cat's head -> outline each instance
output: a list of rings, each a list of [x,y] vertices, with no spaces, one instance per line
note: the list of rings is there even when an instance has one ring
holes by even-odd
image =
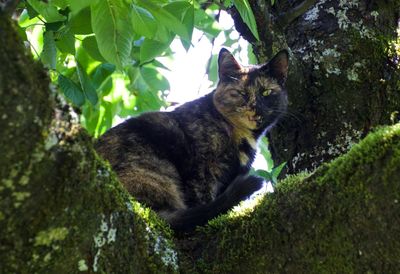
[[[218,63],[219,81],[214,96],[214,104],[220,113],[235,126],[249,129],[256,132],[262,132],[270,126],[274,124],[281,114],[285,112],[287,107],[287,94],[284,85],[287,77],[288,65],[288,53],[285,49],[279,52],[266,64],[254,66],[243,66],[239,64],[228,50],[222,49],[219,54]]]

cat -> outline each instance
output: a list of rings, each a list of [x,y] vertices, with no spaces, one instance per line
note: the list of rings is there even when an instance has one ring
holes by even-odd
[[[189,231],[228,210],[262,187],[264,179],[247,175],[256,154],[257,140],[265,134],[267,130],[273,126],[287,107],[287,93],[284,87],[288,69],[288,53],[285,49],[278,53],[266,64],[246,67],[239,64],[230,52],[223,48],[218,55],[218,69],[219,81],[215,90],[201,98],[184,104],[170,112],[151,112],[129,119],[109,130],[97,141],[95,147],[99,154],[109,161],[113,169],[128,192],[140,202],[153,209],[177,231]]]

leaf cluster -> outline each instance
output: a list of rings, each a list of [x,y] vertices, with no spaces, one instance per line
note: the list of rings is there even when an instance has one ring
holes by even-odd
[[[178,39],[187,51],[192,45],[192,36],[194,28],[200,30],[211,41],[222,32],[215,19],[217,11],[233,4],[248,18],[253,18],[247,0],[237,1],[226,1],[222,4],[212,3],[204,8],[205,1],[197,0],[162,0],[158,1],[150,0],[51,0],[47,1],[33,0],[26,0],[19,5],[22,10],[19,20],[20,32],[22,36],[30,45],[34,53],[51,72],[52,80],[56,82],[67,99],[82,113],[81,120],[83,124],[92,135],[99,136],[115,123],[117,119],[136,115],[144,111],[157,110],[167,106],[166,97],[171,85],[162,73],[168,68],[156,58],[161,57],[172,58],[173,54],[170,47],[174,39]],[[244,20],[254,25],[254,21]]]

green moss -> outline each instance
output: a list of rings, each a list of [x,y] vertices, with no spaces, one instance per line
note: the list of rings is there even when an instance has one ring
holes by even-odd
[[[35,238],[35,242],[34,244],[38,246],[39,245],[50,246],[53,242],[57,241],[61,241],[65,239],[67,237],[68,233],[68,229],[65,227],[58,227],[56,228],[51,228],[45,231],[40,231]]]
[[[353,147],[350,152],[328,164],[323,165],[312,174],[302,174],[298,176],[291,176],[278,184],[274,193],[267,194],[251,215],[243,215],[230,219],[224,216],[212,222],[206,227],[198,230],[196,237],[203,253],[192,262],[195,266],[193,273],[384,273],[399,272],[398,259],[400,255],[400,243],[392,240],[400,237],[400,221],[398,217],[400,196],[400,186],[396,178],[400,178],[400,124],[380,128],[365,138],[360,144]]]
[[[172,239],[172,234],[166,224],[161,221],[155,213],[143,207],[132,199],[119,182],[107,163],[98,157],[92,146],[92,139],[82,130],[74,124],[64,123],[62,129],[54,122],[51,132],[60,137],[58,143],[53,143],[51,147],[45,147],[45,139],[35,147],[34,152],[23,172],[17,171],[15,176],[9,179],[9,184],[0,183],[4,190],[0,194],[0,203],[2,211],[0,221],[0,242],[0,263],[4,272],[9,273],[77,273],[83,271],[106,273],[176,273],[179,269]],[[19,206],[14,207],[17,201]]]

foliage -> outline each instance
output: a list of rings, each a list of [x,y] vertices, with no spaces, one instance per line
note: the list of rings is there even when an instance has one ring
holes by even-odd
[[[256,39],[259,40],[259,36],[258,34],[257,27],[253,12],[252,11],[249,2],[246,0],[233,0],[233,2],[235,6],[238,10],[243,20],[247,25]]]
[[[173,58],[173,53],[170,47],[174,39],[179,39],[186,50],[191,48],[193,28],[198,29],[213,43],[217,36],[222,35],[225,46],[234,48],[233,54],[238,55],[242,49],[238,41],[239,37],[232,37],[232,29],[224,30],[217,24],[216,18],[220,10],[235,5],[241,15],[255,36],[258,37],[254,16],[247,0],[224,1],[222,5],[211,4],[204,8],[203,1],[182,0],[178,1],[118,0],[113,1],[107,0],[68,1],[56,0],[45,2],[38,0],[26,0],[19,21],[24,39],[29,41],[34,52],[50,70],[52,79],[59,87],[65,96],[81,113],[81,123],[96,138],[121,119],[147,111],[157,110],[167,107],[166,97],[170,89],[169,80],[162,74],[167,68],[158,58]],[[273,165],[268,149],[264,147],[261,152],[267,158],[270,169],[255,171],[258,175],[275,182],[278,169],[271,169]],[[208,67],[208,78],[212,83],[217,83],[217,54],[211,54]],[[254,64],[256,60],[249,44],[247,49],[249,62]]]
[[[219,10],[233,4],[227,0],[225,6],[213,4],[204,8],[204,1],[184,0],[175,1],[171,0],[152,1],[144,0],[94,0],[78,1],[52,0],[48,1],[28,0],[20,4],[22,12],[19,18],[20,32],[24,40],[28,41],[34,53],[50,71],[52,80],[57,83],[65,96],[82,114],[82,123],[92,135],[99,136],[120,118],[136,115],[144,111],[158,110],[168,106],[166,99],[170,86],[162,71],[168,68],[157,60],[158,57],[172,58],[171,44],[174,39],[179,39],[187,51],[192,45],[192,34],[195,27],[202,32],[212,42],[222,31],[214,19]],[[254,17],[246,1],[233,1],[253,31],[254,29]],[[213,55],[212,61],[215,69],[216,59]],[[230,37],[228,32],[224,37]]]
[[[56,81],[68,100],[81,109],[83,124],[91,134],[98,136],[111,126],[116,116],[123,117],[133,115],[145,110],[157,110],[166,105],[164,98],[170,85],[160,71],[161,64],[156,61],[155,57],[170,55],[169,46],[177,34],[185,45],[190,46],[191,34],[194,26],[201,26],[201,22],[195,21],[195,5],[189,1],[176,1],[170,3],[166,1],[126,1],[122,0],[108,1],[91,0],[85,1],[67,1],[57,0],[45,2],[37,0],[28,0],[20,17],[20,26],[25,30],[34,51],[40,52],[40,59],[51,71],[52,80]]]
[[[256,169],[252,168],[250,172],[250,174],[259,176],[263,178],[271,183],[273,187],[275,187],[277,182],[278,182],[278,177],[285,166],[287,162],[284,162],[276,166],[275,166],[270,152],[268,146],[268,139],[264,136],[259,143],[260,154],[261,154],[266,161],[266,167],[262,169]]]

